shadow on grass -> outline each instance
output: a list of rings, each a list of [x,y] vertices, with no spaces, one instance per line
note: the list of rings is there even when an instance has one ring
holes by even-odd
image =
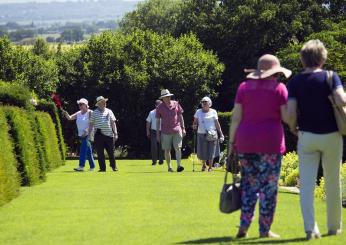
[[[234,242],[238,244],[277,244],[294,243],[298,243],[305,242],[306,241],[305,237],[300,238],[284,239],[269,239],[251,238],[239,239],[232,237],[213,237],[209,238],[206,238],[194,240],[185,241],[177,243],[175,244],[214,244],[227,243],[232,244],[230,243]]]
[[[177,243],[175,244],[210,244],[217,243],[217,244],[221,243],[225,243],[229,242],[234,241],[234,238],[230,237],[212,237],[210,238],[199,239],[195,240],[185,241]]]

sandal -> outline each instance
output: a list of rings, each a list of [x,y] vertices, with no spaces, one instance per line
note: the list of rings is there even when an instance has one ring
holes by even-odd
[[[201,171],[205,171],[206,169],[206,165],[203,165]]]
[[[208,170],[208,172],[211,172],[212,170],[213,169],[209,167]]]
[[[246,228],[242,228],[240,227],[236,236],[236,238],[246,238],[248,236],[247,233],[247,229]]]

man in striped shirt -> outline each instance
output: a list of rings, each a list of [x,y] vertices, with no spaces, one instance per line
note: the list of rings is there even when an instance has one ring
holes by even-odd
[[[90,133],[93,127],[95,131],[94,142],[97,153],[99,166],[100,169],[99,172],[105,172],[106,168],[104,150],[106,150],[109,157],[110,166],[113,171],[118,171],[117,170],[114,154],[114,146],[115,142],[118,138],[117,128],[115,123],[116,119],[111,109],[106,108],[106,103],[108,99],[103,97],[104,96],[99,96],[96,103],[97,109],[94,110],[90,119],[89,131]]]

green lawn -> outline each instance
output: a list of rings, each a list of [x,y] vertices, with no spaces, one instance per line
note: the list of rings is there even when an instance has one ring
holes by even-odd
[[[104,173],[92,172],[75,173],[71,169],[76,166],[77,161],[68,161],[66,165],[49,174],[45,183],[29,188],[22,188],[20,196],[4,206],[0,208],[0,245],[20,245],[31,244],[36,245],[95,244],[141,244],[264,244],[298,244],[305,243],[298,195],[280,191],[276,216],[272,230],[282,236],[280,240],[266,239],[258,239],[257,215],[251,228],[248,239],[238,240],[234,239],[239,219],[239,212],[229,215],[221,214],[218,209],[218,199],[223,179],[223,172],[217,170],[210,173],[206,172],[192,172],[192,166],[185,162],[186,171],[182,173],[168,173],[166,165],[160,166],[151,166],[150,161],[136,160],[118,160],[119,172],[108,172]],[[316,204],[317,219],[322,233],[326,234],[325,204],[319,200]],[[311,242],[313,244],[343,244],[346,238],[345,234],[335,237],[327,237]],[[343,223],[346,223],[346,214],[344,209]]]

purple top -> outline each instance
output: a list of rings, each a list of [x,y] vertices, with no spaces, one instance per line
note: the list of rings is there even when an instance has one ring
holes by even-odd
[[[281,112],[280,107],[287,103],[288,92],[285,85],[275,80],[247,80],[240,84],[236,96],[235,103],[238,103],[242,105],[242,119],[236,132],[236,145],[238,153],[285,153],[285,143],[283,127],[281,121]]]
[[[171,100],[169,106],[167,106],[164,102],[159,105],[156,109],[156,118],[161,118],[161,132],[164,134],[173,134],[179,132],[181,132],[181,127],[178,115],[180,115],[184,112],[182,108],[177,101],[175,101]]]

